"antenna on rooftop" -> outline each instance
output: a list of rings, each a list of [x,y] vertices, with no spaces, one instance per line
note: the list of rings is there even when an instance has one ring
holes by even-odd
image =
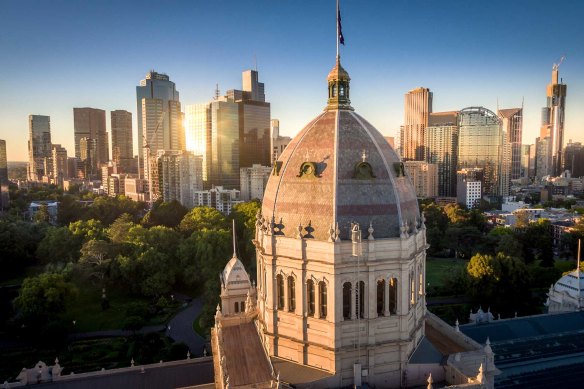
[[[217,100],[219,99],[220,93],[219,87],[218,83],[216,83],[215,94],[214,99]]]
[[[254,55],[254,69],[257,73],[258,68],[257,65],[257,58],[255,52]]]

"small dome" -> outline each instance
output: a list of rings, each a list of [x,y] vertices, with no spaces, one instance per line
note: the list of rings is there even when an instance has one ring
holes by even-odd
[[[341,65],[339,60],[337,60],[334,67],[332,69],[329,73],[327,79],[329,81],[337,80],[350,81],[350,77],[348,73]]]
[[[251,285],[248,273],[246,271],[244,266],[240,260],[234,255],[227,264],[221,274],[221,280],[224,286],[228,287],[232,286],[238,288],[247,288]]]
[[[584,273],[577,270],[575,270],[561,277],[556,283],[553,288],[554,291],[559,292],[564,292],[573,297],[577,297],[584,298]]]

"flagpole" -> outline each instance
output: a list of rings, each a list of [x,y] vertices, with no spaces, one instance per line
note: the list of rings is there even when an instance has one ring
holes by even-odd
[[[336,5],[336,22],[337,20],[336,27],[336,55],[337,61],[340,57],[339,52],[339,7],[339,0],[337,0]]]

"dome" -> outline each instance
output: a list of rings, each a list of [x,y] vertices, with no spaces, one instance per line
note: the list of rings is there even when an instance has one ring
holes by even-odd
[[[350,239],[351,223],[356,222],[361,225],[361,230],[367,230],[371,223],[375,239],[382,238],[399,237],[402,230],[412,232],[421,222],[415,190],[405,172],[399,157],[379,131],[353,110],[348,101],[348,94],[335,96],[335,89],[342,81],[348,92],[348,75],[338,61],[328,77],[329,87],[329,101],[326,110],[310,122],[289,144],[276,163],[266,186],[262,206],[262,215],[268,221],[274,221],[274,234],[297,238],[301,235],[305,238],[328,241],[338,227],[341,239]]]
[[[553,288],[554,291],[559,292],[563,292],[573,297],[584,297],[584,273],[577,270],[575,270],[561,277],[556,283]]]
[[[227,264],[221,274],[221,281],[225,287],[234,286],[238,288],[239,287],[235,285],[242,284],[239,286],[247,288],[251,285],[248,273],[246,271],[244,266],[240,260],[238,259],[236,255],[234,255]]]

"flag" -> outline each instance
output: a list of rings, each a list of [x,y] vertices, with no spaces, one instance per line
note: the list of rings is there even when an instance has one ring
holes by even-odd
[[[345,44],[344,41],[344,37],[342,31],[341,19],[340,8],[338,8],[338,14],[337,18],[338,24],[338,37],[340,44]]]

